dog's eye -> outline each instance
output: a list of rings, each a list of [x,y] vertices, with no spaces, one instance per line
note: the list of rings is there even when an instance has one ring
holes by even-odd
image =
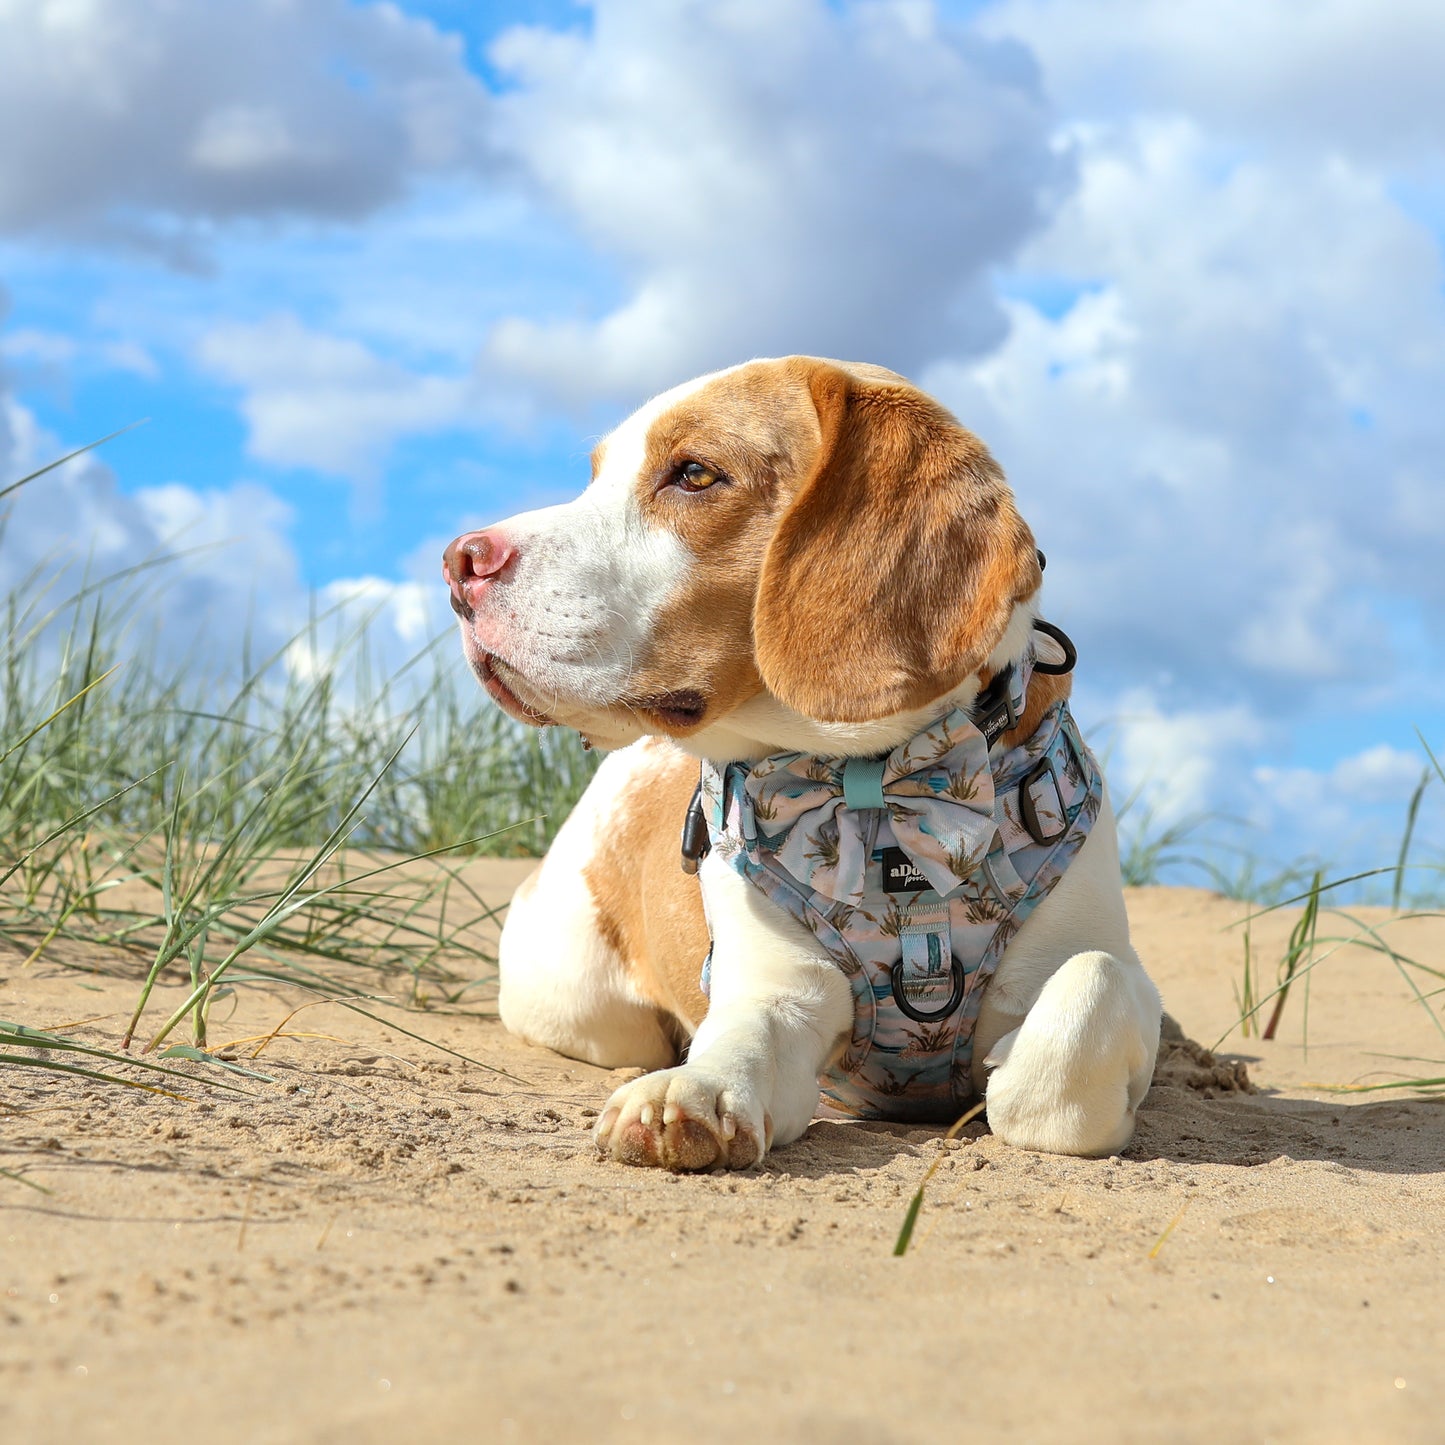
[[[675,483],[682,491],[695,492],[707,489],[720,480],[720,473],[700,462],[692,461],[683,464],[678,468],[674,476]]]

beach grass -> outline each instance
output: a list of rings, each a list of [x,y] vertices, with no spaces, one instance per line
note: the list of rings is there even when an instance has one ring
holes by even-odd
[[[358,1009],[463,1007],[495,973],[487,927],[493,912],[466,879],[465,859],[478,854],[529,856],[542,852],[596,766],[572,733],[524,729],[490,706],[460,665],[453,637],[438,638],[398,668],[379,665],[370,616],[355,609],[315,613],[295,635],[259,654],[247,638],[226,658],[195,646],[180,656],[131,629],[145,589],[167,585],[168,558],[155,558],[99,581],[60,565],[37,570],[0,598],[0,937],[24,969],[41,961],[136,976],[136,1006],[118,1049],[104,1056],[109,1070],[184,1033],[191,1049],[207,1049],[211,1008],[247,983],[287,983]],[[58,1069],[55,1044],[22,1033],[0,1041],[25,1051],[0,1063]],[[146,1017],[158,984],[186,986],[185,1002],[156,1019]],[[41,479],[49,467],[4,487],[6,496]]]
[[[1244,956],[1243,976],[1234,989],[1239,1016],[1214,1046],[1217,1050],[1237,1029],[1243,1037],[1275,1038],[1293,986],[1302,984],[1302,1047],[1307,1056],[1309,990],[1313,971],[1347,947],[1360,948],[1388,962],[1402,980],[1409,998],[1423,1010],[1442,1042],[1442,1058],[1410,1061],[1435,1065],[1429,1075],[1409,1074],[1385,1083],[1338,1086],[1341,1093],[1401,1089],[1433,1092],[1445,1085],[1438,1071],[1445,1068],[1445,1024],[1438,1001],[1445,995],[1445,961],[1416,958],[1391,941],[1401,926],[1417,919],[1441,917],[1440,907],[1404,907],[1408,873],[1424,874],[1424,883],[1415,887],[1426,897],[1437,896],[1445,877],[1445,866],[1437,862],[1411,863],[1411,852],[1422,799],[1429,785],[1445,786],[1445,767],[1422,733],[1418,739],[1428,763],[1408,803],[1395,864],[1329,879],[1317,867],[1306,890],[1253,907],[1240,924]],[[1294,907],[1301,908],[1282,955],[1276,962],[1276,986],[1261,993],[1260,964],[1252,945],[1252,924],[1267,913]],[[1389,883],[1390,907],[1386,919],[1368,919],[1358,906],[1329,901],[1329,894],[1372,882]],[[1267,1006],[1270,1011],[1262,1028],[1259,1019]],[[1330,931],[1321,933],[1322,924],[1331,925]]]

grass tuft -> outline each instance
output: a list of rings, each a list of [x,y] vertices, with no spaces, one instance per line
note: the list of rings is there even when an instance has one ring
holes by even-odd
[[[184,1029],[189,1058],[210,1058],[210,1010],[238,989],[280,981],[374,1018],[376,1010],[470,1007],[478,985],[494,978],[494,914],[467,877],[465,860],[475,855],[540,855],[598,763],[568,731],[525,729],[490,706],[464,673],[451,635],[434,640],[398,669],[382,666],[372,615],[351,608],[315,613],[294,636],[260,654],[249,634],[221,657],[196,647],[180,656],[128,619],[144,616],[145,590],[165,585],[167,558],[154,558],[116,577],[66,586],[61,563],[34,572],[0,598],[0,944],[25,968],[41,960],[137,978],[138,996],[119,1051],[91,1050],[114,1066],[139,1036],[153,1052]],[[0,1066],[87,1073],[53,1054],[72,1045],[31,1033],[24,1053],[0,1056]],[[156,985],[180,983],[187,988],[184,1004],[141,1032]],[[69,456],[0,489],[0,499],[52,471]],[[114,1067],[88,1076],[120,1081]]]

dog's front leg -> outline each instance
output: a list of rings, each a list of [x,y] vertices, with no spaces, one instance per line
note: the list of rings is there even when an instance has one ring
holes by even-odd
[[[599,1151],[625,1163],[682,1171],[752,1167],[772,1147],[798,1139],[811,1121],[819,1098],[818,1077],[852,1024],[850,984],[815,939],[714,853],[705,860],[700,871],[714,938],[709,1009],[681,1066],[651,1073],[615,1091],[604,1110],[594,1133]]]

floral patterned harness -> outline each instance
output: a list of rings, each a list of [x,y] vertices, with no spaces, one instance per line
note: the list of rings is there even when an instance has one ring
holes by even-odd
[[[826,1109],[849,1116],[907,1121],[954,1120],[973,1098],[972,1041],[984,993],[1010,940],[1079,852],[1100,809],[1103,783],[1099,769],[1064,701],[1049,710],[1032,736],[1007,749],[993,742],[1021,713],[1031,670],[1066,671],[1038,663],[1034,652],[1002,678],[1005,715],[975,719],[954,709],[881,759],[858,759],[780,752],[758,763],[702,764],[700,795],[711,849],[814,934],[849,980],[854,997],[854,1029],[842,1053],[820,1080]],[[702,980],[709,988],[710,956]]]

